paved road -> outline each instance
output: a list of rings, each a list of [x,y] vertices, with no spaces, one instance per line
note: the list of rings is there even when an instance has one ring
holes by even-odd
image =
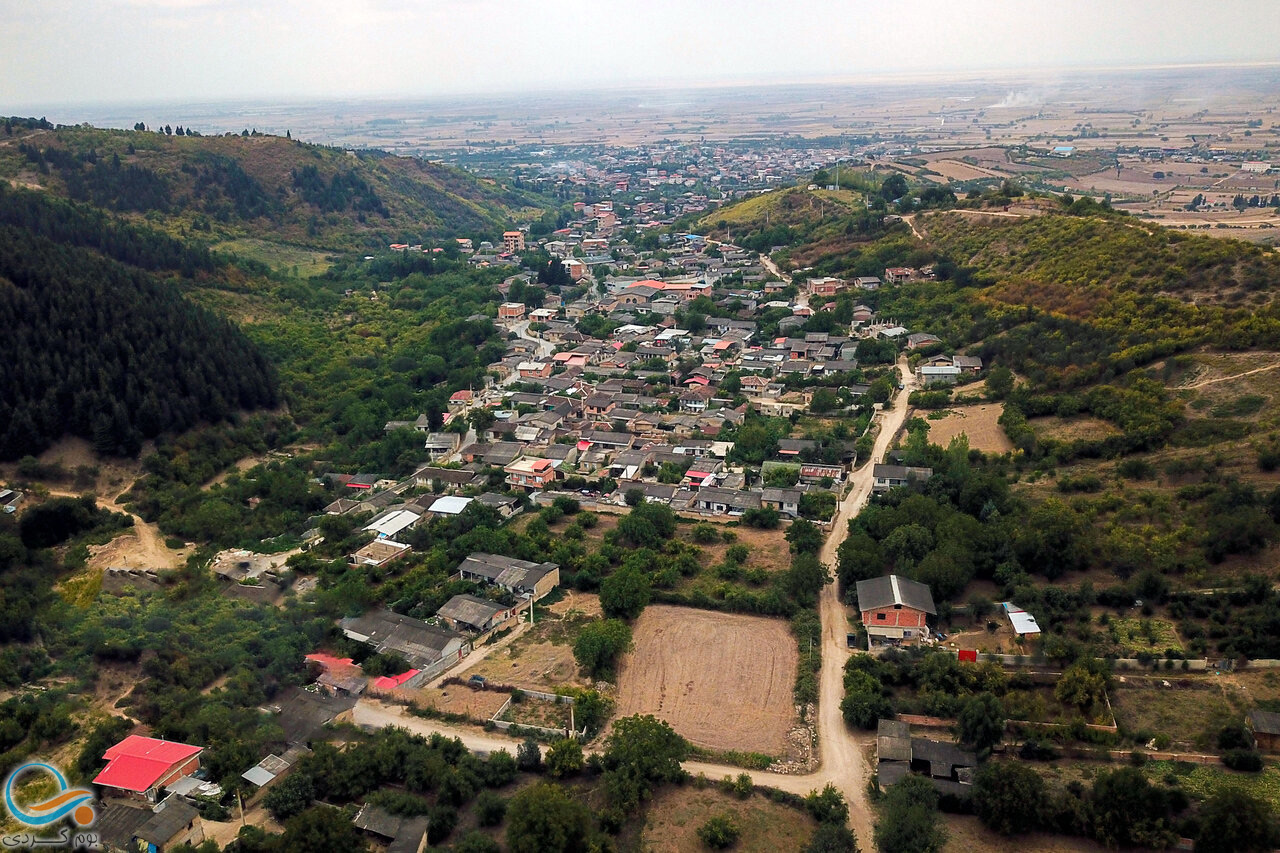
[[[849,733],[843,721],[839,707],[843,692],[843,667],[850,653],[846,646],[848,610],[841,600],[835,580],[822,591],[820,606],[822,626],[822,663],[817,727],[819,742],[820,767],[813,774],[791,775],[749,770],[752,781],[802,795],[832,783],[843,793],[850,805],[851,821],[863,850],[872,850],[872,813],[865,793],[870,771],[864,756],[874,737]],[[822,560],[834,569],[838,547],[847,536],[847,522],[857,514],[871,496],[873,461],[884,457],[890,443],[907,418],[907,398],[915,383],[904,356],[897,365],[905,384],[891,407],[878,415],[879,431],[871,460],[851,475],[851,488],[837,510],[831,532],[821,552]],[[519,741],[499,733],[484,732],[475,728],[450,725],[405,714],[404,709],[363,697],[353,711],[355,724],[370,728],[399,726],[421,734],[437,733],[460,738],[468,748],[484,752],[506,749],[512,752]],[[693,761],[684,764],[689,773],[702,773],[712,780],[745,772],[738,768]]]

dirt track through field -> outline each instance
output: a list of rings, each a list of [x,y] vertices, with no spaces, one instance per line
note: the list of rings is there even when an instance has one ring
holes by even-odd
[[[656,605],[648,607],[636,622],[634,634],[635,651],[624,657],[619,678],[618,715],[651,714],[665,721],[694,744],[711,749],[753,751],[777,756],[786,751],[786,733],[795,717],[792,693],[797,669],[797,648],[783,620],[697,610],[690,608]]]
[[[1280,368],[1280,362],[1249,370],[1236,374],[1228,376],[1218,377],[1198,381],[1188,385],[1178,386],[1178,390],[1189,389],[1193,389],[1228,381],[1238,379],[1242,377],[1269,371]]]

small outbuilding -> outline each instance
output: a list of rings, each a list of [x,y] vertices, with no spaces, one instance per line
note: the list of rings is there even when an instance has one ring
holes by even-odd
[[[1280,752],[1280,713],[1253,709],[1247,717],[1248,726],[1252,733],[1257,747],[1261,751],[1271,753]]]

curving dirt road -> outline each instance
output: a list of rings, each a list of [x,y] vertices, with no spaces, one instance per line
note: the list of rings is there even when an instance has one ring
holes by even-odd
[[[170,549],[164,542],[164,537],[156,524],[146,522],[125,508],[118,497],[109,501],[102,497],[94,497],[99,508],[128,515],[134,522],[133,528],[122,532],[105,545],[89,547],[94,557],[90,560],[90,567],[105,568],[109,566],[122,566],[128,568],[163,569],[174,569],[182,566],[186,558],[186,551]],[[80,498],[82,493],[56,489],[49,489],[50,496]]]
[[[765,785],[802,795],[831,783],[841,791],[850,805],[851,822],[863,850],[872,850],[873,816],[865,793],[870,771],[864,754],[874,739],[872,735],[853,735],[846,728],[839,708],[843,692],[843,667],[850,653],[846,646],[846,633],[849,626],[847,609],[841,600],[836,581],[823,588],[820,604],[823,649],[817,726],[821,766],[813,774],[793,775],[748,770],[693,760],[684,764],[687,771],[714,779],[747,773],[757,785]],[[904,385],[892,406],[878,415],[879,432],[871,459],[851,475],[848,495],[838,507],[829,536],[819,556],[828,566],[835,567],[838,547],[847,536],[847,522],[858,513],[870,497],[873,483],[873,461],[883,458],[891,442],[905,422],[909,408],[906,401],[915,383],[904,356],[897,363]],[[397,726],[422,734],[438,733],[459,738],[468,748],[488,753],[500,749],[513,750],[518,741],[498,733],[483,732],[473,728],[449,725],[404,714],[404,708],[388,705],[370,698],[362,698],[353,709],[353,721],[359,726],[373,728]]]

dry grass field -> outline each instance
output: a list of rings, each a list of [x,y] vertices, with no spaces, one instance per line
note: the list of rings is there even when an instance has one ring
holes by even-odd
[[[1160,673],[1160,679],[1126,678],[1126,682],[1111,691],[1111,702],[1118,723],[1132,731],[1146,731],[1154,735],[1164,733],[1174,738],[1174,748],[1212,749],[1216,744],[1216,733],[1227,724],[1242,721],[1244,715],[1243,696],[1224,691],[1216,676],[1193,678],[1180,677],[1181,672]],[[1171,683],[1172,687],[1162,687],[1163,680]]]
[[[406,691],[397,691],[418,706],[424,708],[433,708],[441,713],[462,714],[473,720],[482,722],[491,718],[508,699],[508,694],[495,691],[475,690],[459,685],[446,685],[440,688],[428,688]]]
[[[742,544],[750,549],[750,555],[745,566],[749,568],[761,568],[771,572],[784,570],[790,567],[789,543],[785,540],[785,527],[773,530],[763,530],[741,526],[734,528],[723,527],[722,532],[732,532],[736,537],[734,541],[711,544],[693,543],[690,526],[682,526],[678,534],[680,539],[697,545],[704,553],[703,566],[709,566],[723,561],[728,548],[735,544]]]
[[[983,827],[978,818],[972,816],[944,815],[945,826],[949,837],[943,853],[972,853],[979,850],[988,853],[1102,853],[1106,848],[1086,839],[1036,833],[1013,837],[1004,837]],[[860,847],[865,843],[859,839]]]
[[[1055,416],[1048,416],[1028,419],[1038,436],[1064,441],[1071,441],[1077,439],[1097,439],[1120,434],[1118,428],[1103,420],[1086,416],[1067,418],[1062,418]]]
[[[740,839],[732,848],[741,853],[801,850],[808,842],[817,825],[810,817],[792,808],[769,801],[762,796],[753,796],[745,800],[739,800],[710,786],[700,789],[691,785],[664,788],[649,805],[639,848],[647,853],[681,853],[685,851],[705,849],[696,833],[698,828],[716,815],[729,815],[740,830]],[[868,843],[860,840],[865,850]]]
[[[666,721],[695,745],[711,749],[752,751],[779,756],[787,749],[786,734],[795,716],[792,693],[797,669],[797,651],[785,621],[657,605],[648,607],[636,622],[634,633],[635,650],[624,657],[620,670],[617,715],[650,714]]]
[[[997,421],[1003,412],[1003,404],[983,404],[979,405],[953,407],[948,409],[946,417],[938,420],[929,420],[929,442],[946,447],[953,438],[961,434],[967,435],[970,447],[984,452],[1003,453],[1011,451],[1014,447]]]
[[[494,683],[547,692],[563,686],[589,687],[588,679],[582,678],[571,648],[582,624],[600,617],[598,598],[590,594],[574,593],[570,597],[546,608],[536,607],[534,626],[502,647],[494,649],[482,660],[457,672],[457,676],[464,679],[479,674]]]

